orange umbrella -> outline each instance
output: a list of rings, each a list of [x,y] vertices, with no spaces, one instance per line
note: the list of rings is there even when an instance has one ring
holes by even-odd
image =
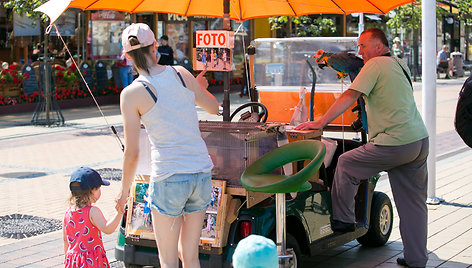
[[[230,18],[234,20],[246,20],[259,17],[278,16],[298,16],[310,14],[336,14],[369,13],[384,14],[396,7],[404,4],[414,2],[414,0],[228,0],[230,5]],[[223,0],[128,0],[124,1],[110,0],[71,0],[67,7],[78,8],[84,10],[115,10],[133,13],[149,12],[170,13],[186,16],[200,16],[223,17]],[[63,3],[69,1],[59,0]],[[56,2],[53,0],[49,2]]]
[[[363,13],[371,13],[384,14],[396,7],[408,3],[416,1],[414,0],[124,0],[120,1],[114,0],[50,0],[35,10],[48,14],[50,18],[50,23],[53,24],[63,11],[69,7],[78,8],[84,10],[114,10],[123,11],[131,13],[154,12],[161,13],[171,13],[186,16],[195,16],[226,17],[234,20],[241,21],[259,17],[278,16],[298,16],[310,14],[340,14]],[[229,84],[225,82],[225,86],[223,104],[223,121],[229,121]],[[223,25],[223,29],[230,29],[228,20],[224,20]],[[224,80],[229,80],[229,75],[225,72]]]

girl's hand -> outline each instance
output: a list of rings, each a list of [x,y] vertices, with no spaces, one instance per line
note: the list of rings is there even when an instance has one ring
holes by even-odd
[[[202,88],[206,89],[208,86],[208,81],[204,76],[206,72],[206,70],[201,71],[197,76],[196,79],[198,83]]]

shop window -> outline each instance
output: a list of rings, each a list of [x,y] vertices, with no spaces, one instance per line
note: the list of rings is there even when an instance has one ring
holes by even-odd
[[[167,24],[166,32],[169,39],[169,46],[171,46],[174,51],[174,58],[180,66],[182,60],[189,57],[188,31],[188,26],[187,22],[183,23],[171,23]]]

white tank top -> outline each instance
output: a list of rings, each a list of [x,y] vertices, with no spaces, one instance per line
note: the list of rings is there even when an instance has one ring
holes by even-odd
[[[145,127],[151,144],[151,181],[160,181],[165,179],[174,174],[180,173],[189,173],[210,172],[213,167],[206,145],[201,136],[195,104],[195,96],[193,92],[182,85],[182,81],[176,78],[175,70],[171,66],[166,66],[165,70],[157,75],[149,76],[140,75],[135,81],[143,81],[152,85],[157,91],[157,100],[154,106],[147,112],[141,116],[141,120]]]

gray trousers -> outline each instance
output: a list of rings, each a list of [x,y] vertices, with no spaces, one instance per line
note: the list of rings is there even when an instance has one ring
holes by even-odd
[[[332,192],[333,219],[347,223],[355,223],[355,197],[360,181],[368,178],[382,171],[387,171],[390,183],[400,220],[399,226],[404,248],[404,256],[407,263],[411,266],[424,267],[427,261],[427,251],[426,247],[427,235],[427,208],[426,204],[428,175],[426,162],[429,151],[429,140],[426,138],[412,143],[400,146],[381,146],[368,143],[362,146],[342,154],[339,158],[335,173]]]

